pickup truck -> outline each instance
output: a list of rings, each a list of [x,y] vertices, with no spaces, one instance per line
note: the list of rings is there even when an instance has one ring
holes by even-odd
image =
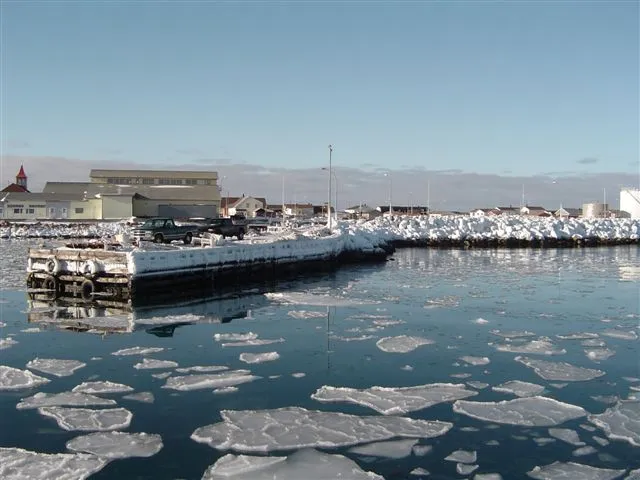
[[[243,223],[236,222],[231,218],[214,218],[207,221],[206,225],[200,227],[200,232],[207,232],[222,235],[223,238],[230,237],[237,237],[239,241],[243,239],[246,232],[246,225]]]
[[[135,240],[139,241],[141,240],[152,241],[156,243],[169,243],[174,240],[181,240],[186,244],[190,244],[194,235],[198,234],[199,230],[197,226],[191,225],[177,226],[172,218],[165,218],[161,217],[147,220],[144,224],[135,228],[132,233]]]

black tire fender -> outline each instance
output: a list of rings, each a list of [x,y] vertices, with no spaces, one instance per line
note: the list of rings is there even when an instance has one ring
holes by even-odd
[[[80,294],[83,300],[92,300],[95,292],[95,283],[91,280],[87,279],[82,282],[80,289]]]
[[[59,280],[55,277],[51,275],[45,277],[42,283],[42,288],[49,290],[53,294],[54,298],[58,297],[60,291],[60,287]]]

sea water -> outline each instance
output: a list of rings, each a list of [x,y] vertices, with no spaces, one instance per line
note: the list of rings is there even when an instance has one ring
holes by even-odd
[[[157,434],[163,443],[139,457],[112,460],[90,478],[201,478],[208,467],[228,453],[276,456],[292,455],[300,441],[329,454],[343,454],[363,470],[391,479],[429,478],[473,478],[475,474],[498,473],[504,478],[525,478],[536,467],[557,462],[573,462],[606,469],[628,471],[640,468],[640,449],[624,438],[612,438],[583,414],[555,425],[537,426],[535,420],[550,404],[525,404],[519,422],[503,423],[510,413],[500,410],[492,420],[469,414],[471,402],[496,402],[518,398],[511,391],[529,382],[540,396],[557,402],[559,415],[565,415],[564,404],[597,416],[623,399],[635,397],[640,386],[640,255],[637,247],[552,250],[398,250],[386,264],[346,267],[324,277],[289,282],[274,291],[250,293],[224,300],[209,300],[186,306],[169,305],[121,314],[132,326],[130,333],[105,333],[104,328],[78,332],[52,322],[29,323],[29,303],[23,286],[25,242],[2,243],[0,310],[1,365],[31,372],[50,381],[37,387],[0,392],[0,447],[18,447],[39,453],[69,453],[66,443],[90,431],[67,431],[37,408],[16,408],[21,401],[38,393],[69,392],[84,382],[109,381],[131,387],[126,391],[94,394],[114,404],[86,409],[124,408],[133,414],[122,432]],[[452,423],[447,433],[429,438],[390,438],[386,441],[330,443],[343,422],[324,415],[318,426],[306,411],[343,412],[363,419],[361,435],[373,435],[366,419],[396,417]],[[236,432],[240,441],[217,449],[190,438],[199,428],[221,423],[224,409],[251,416],[255,432],[245,426]],[[438,387],[454,396],[426,405],[396,387],[426,386],[449,383],[457,387]],[[301,406],[299,422],[283,435],[270,422],[265,410]],[[553,362],[565,379],[546,379],[526,362]],[[373,400],[355,389],[392,388],[393,397]],[[206,375],[204,387],[192,390],[180,377],[191,374]],[[577,381],[569,366],[600,372],[593,379]],[[629,423],[629,437],[638,439],[638,419]],[[261,433],[266,434],[267,444],[251,444]],[[77,361],[69,364],[45,363],[50,359]],[[127,355],[133,347],[156,349]],[[428,386],[426,396],[442,394]],[[142,400],[129,395],[144,392]],[[201,367],[188,372],[178,368]]]

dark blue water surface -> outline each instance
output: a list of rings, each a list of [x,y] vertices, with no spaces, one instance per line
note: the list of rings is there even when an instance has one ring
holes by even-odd
[[[478,250],[474,251],[401,249],[385,265],[346,267],[328,276],[280,285],[281,298],[255,293],[220,301],[212,300],[187,306],[152,307],[126,315],[139,319],[192,314],[201,317],[197,323],[172,327],[137,326],[131,333],[94,333],[70,331],[43,325],[38,333],[21,332],[39,323],[29,323],[29,303],[22,284],[25,244],[7,241],[1,245],[3,289],[0,293],[0,338],[11,336],[20,343],[0,351],[0,364],[23,369],[33,357],[76,359],[88,364],[70,376],[59,378],[44,374],[51,382],[35,390],[0,393],[0,447],[18,447],[39,452],[66,452],[65,443],[79,434],[62,430],[52,419],[40,416],[36,410],[16,410],[17,401],[38,392],[61,392],[87,380],[108,380],[127,384],[139,391],[151,391],[155,397],[153,405],[120,399],[121,394],[108,396],[134,413],[128,432],[160,433],[165,447],[153,457],[113,461],[91,478],[198,479],[225,451],[218,451],[189,439],[196,428],[220,421],[220,410],[257,410],[290,406],[374,416],[377,412],[357,405],[320,403],[309,396],[323,385],[357,387],[419,385],[438,382],[457,383],[477,381],[495,385],[514,379],[545,385],[545,396],[585,408],[590,413],[602,413],[608,406],[591,398],[602,394],[627,398],[635,381],[624,377],[640,377],[639,341],[601,337],[616,355],[597,363],[587,358],[579,340],[559,340],[555,335],[616,329],[639,332],[640,253],[637,247],[559,250]],[[431,472],[431,478],[459,478],[455,463],[442,460],[455,449],[477,450],[479,468],[475,473],[498,472],[505,478],[524,478],[533,467],[558,461],[573,461],[603,468],[640,468],[640,449],[618,439],[602,447],[591,436],[605,437],[603,430],[587,431],[581,425],[590,425],[585,417],[559,426],[576,430],[582,441],[597,448],[597,453],[576,459],[571,453],[577,447],[558,441],[539,447],[532,438],[549,436],[547,429],[491,424],[454,413],[449,402],[405,415],[411,418],[454,422],[454,427],[441,437],[419,441],[434,448],[427,456],[367,462],[348,453],[361,467],[392,479],[409,478],[409,472],[419,466]],[[210,389],[184,392],[160,388],[166,381],[150,376],[160,371],[133,369],[141,356],[115,357],[111,352],[132,346],[158,346],[166,349],[151,357],[176,361],[180,366],[213,365],[246,368],[263,378],[240,386],[237,392],[215,396]],[[490,332],[494,330],[526,330],[549,338],[568,353],[556,356],[527,355],[532,358],[562,362],[607,371],[605,375],[592,381],[571,382],[559,389],[513,359],[519,354],[497,351],[492,344],[506,342]],[[407,353],[386,353],[375,346],[378,338],[401,335],[423,336],[436,341]],[[242,348],[222,347],[213,334],[256,332],[261,339],[285,338],[283,343]],[[277,361],[248,365],[238,360],[241,352],[272,352],[281,354]],[[496,401],[516,398],[487,388],[468,400]],[[464,355],[488,357],[492,362],[483,366],[468,366],[458,358]],[[384,317],[405,322],[376,329],[373,320]],[[288,313],[303,310],[323,313],[318,318],[296,318]],[[347,342],[339,338],[373,334],[373,339]],[[451,374],[472,373],[467,379],[453,378]],[[344,454],[346,448],[325,451]],[[302,304],[282,303],[289,298]],[[475,323],[479,317],[488,323]]]

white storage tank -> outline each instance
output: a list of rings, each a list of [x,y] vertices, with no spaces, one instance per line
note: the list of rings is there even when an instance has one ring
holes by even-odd
[[[632,219],[640,219],[640,189],[625,188],[620,191],[620,210],[629,214]]]
[[[609,210],[608,205],[600,202],[594,202],[588,203],[583,204],[582,209],[582,216],[586,218],[596,218],[605,216],[605,213]]]

